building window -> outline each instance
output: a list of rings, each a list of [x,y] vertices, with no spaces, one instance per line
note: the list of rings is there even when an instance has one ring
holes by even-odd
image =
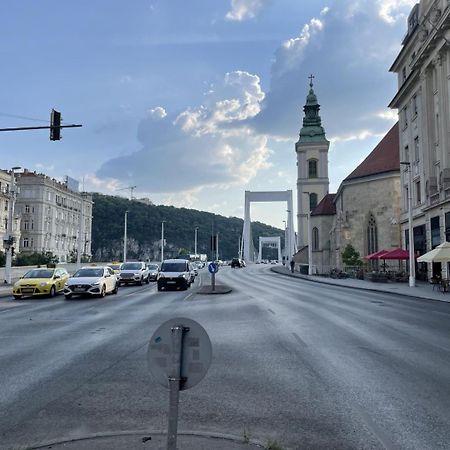
[[[309,203],[310,211],[311,211],[316,208],[317,204],[317,201],[318,197],[316,193],[310,193],[309,196]]]
[[[8,211],[9,204],[8,200],[5,200],[5,205],[4,210],[7,211]]]
[[[417,106],[417,97],[415,94],[412,98],[412,109],[414,118],[416,116],[417,116],[418,111]]]
[[[403,119],[403,128],[407,128],[408,124],[408,111],[406,106],[405,106],[402,111]]]
[[[440,217],[438,216],[436,217],[431,218],[430,222],[431,238],[431,244],[433,250],[437,245],[441,244],[440,239]]]
[[[406,79],[407,78],[406,73],[406,67],[403,67],[402,70],[402,81],[404,82]]]
[[[29,221],[24,221],[24,230],[29,230],[30,227],[28,226],[30,225]]]
[[[404,159],[407,163],[408,162],[410,161],[409,151],[409,147],[407,144],[404,149]]]
[[[312,159],[308,161],[308,177],[311,178],[316,178],[318,177],[317,170],[317,160],[313,159]]]
[[[374,253],[378,251],[378,243],[377,228],[376,221],[372,213],[369,216],[369,218],[367,228],[367,254],[369,254]]]
[[[29,213],[30,211],[30,206],[29,205],[25,205],[25,213]]]
[[[319,232],[317,227],[314,227],[312,230],[312,249],[314,250],[318,250],[319,248]]]
[[[419,163],[420,158],[419,147],[419,138],[417,135],[414,139],[414,156],[416,164],[418,161]]]
[[[416,203],[419,204],[421,203],[421,185],[420,181],[418,181],[415,183],[416,187]]]
[[[28,238],[25,237],[23,240],[23,246],[24,248],[28,248],[29,246],[29,242]]]

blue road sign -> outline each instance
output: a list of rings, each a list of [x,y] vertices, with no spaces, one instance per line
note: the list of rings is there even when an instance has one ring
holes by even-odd
[[[218,264],[211,262],[208,266],[208,271],[213,274],[218,272],[219,268]]]

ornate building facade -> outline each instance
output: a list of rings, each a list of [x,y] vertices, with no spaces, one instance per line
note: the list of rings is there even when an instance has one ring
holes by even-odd
[[[404,246],[409,247],[408,230],[408,196],[412,195],[414,249],[417,256],[432,249],[445,240],[450,241],[450,48],[450,0],[422,0],[413,7],[409,16],[407,33],[402,42],[402,48],[390,70],[398,75],[398,91],[389,106],[398,110],[400,129],[400,158],[402,162],[401,179],[402,200],[401,205],[401,219],[402,239]]]
[[[300,250],[308,245],[308,213],[315,208],[328,192],[329,187],[328,168],[328,152],[330,143],[325,136],[325,131],[321,123],[321,118],[319,114],[320,106],[317,101],[317,97],[313,89],[312,76],[311,77],[310,88],[304,108],[303,126],[300,132],[299,139],[295,146],[297,157],[297,228],[298,232],[297,247]]]

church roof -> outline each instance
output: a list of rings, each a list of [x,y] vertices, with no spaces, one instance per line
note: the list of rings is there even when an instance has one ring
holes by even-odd
[[[392,171],[400,171],[399,140],[399,126],[397,122],[388,132],[374,149],[359,166],[344,179],[344,181],[351,180]]]
[[[336,214],[336,207],[334,201],[336,194],[326,194],[322,200],[319,203],[314,210],[311,211],[311,216],[326,215],[332,215]]]

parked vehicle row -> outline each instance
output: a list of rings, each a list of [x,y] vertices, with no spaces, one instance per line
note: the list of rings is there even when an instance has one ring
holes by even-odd
[[[158,291],[172,287],[187,289],[194,281],[199,269],[204,267],[204,263],[198,262],[191,263],[185,259],[163,261],[161,268],[155,263],[136,262],[114,263],[103,266],[92,265],[80,268],[71,277],[65,268],[38,268],[30,270],[13,285],[13,295],[16,300],[24,297],[43,296],[53,297],[58,293],[64,293],[66,300],[76,296],[91,296],[104,297],[107,293],[116,294],[120,286],[131,284],[142,285],[151,281],[157,281]]]

